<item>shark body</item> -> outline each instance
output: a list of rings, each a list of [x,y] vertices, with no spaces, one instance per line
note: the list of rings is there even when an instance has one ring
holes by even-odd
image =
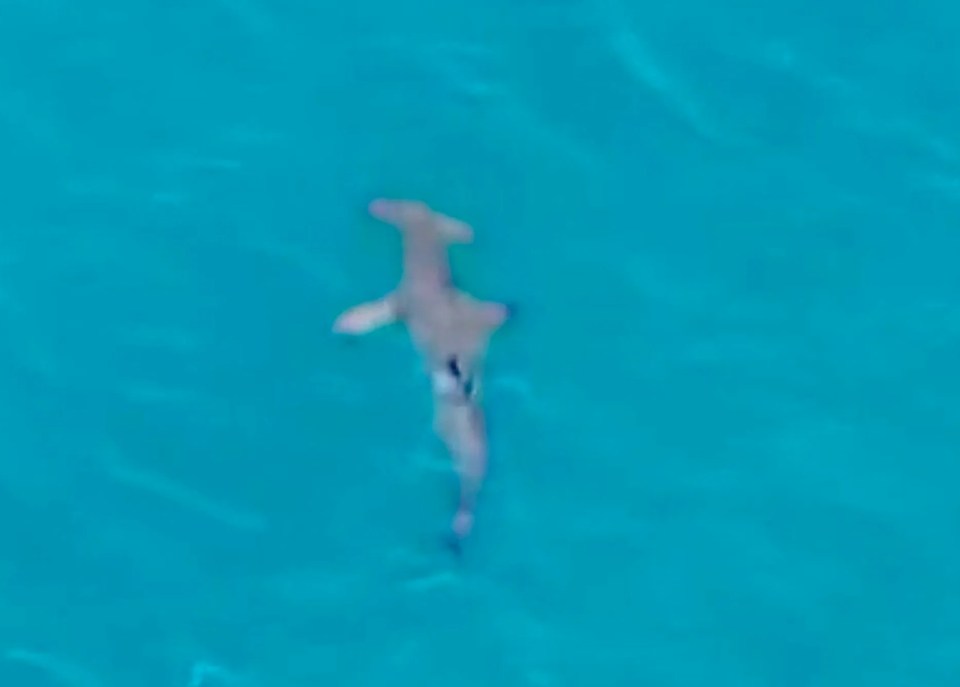
[[[477,496],[486,474],[488,455],[486,423],[481,400],[482,367],[490,338],[510,317],[510,309],[503,303],[479,300],[454,286],[449,263],[448,245],[473,241],[473,230],[467,224],[437,212],[420,201],[377,199],[369,205],[370,214],[400,230],[403,247],[403,270],[397,287],[382,297],[353,306],[338,316],[333,325],[334,333],[362,335],[398,321],[406,326],[430,376],[434,407],[434,430],[452,456],[460,481],[460,499],[451,529],[458,543],[472,530]]]

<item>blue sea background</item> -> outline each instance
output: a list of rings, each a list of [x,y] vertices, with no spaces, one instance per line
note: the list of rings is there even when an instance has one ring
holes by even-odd
[[[637,686],[666,687],[954,687],[960,683],[960,356],[960,10],[948,2],[642,2],[615,0],[424,2],[263,0],[7,1],[0,4],[0,681],[3,687]],[[364,210],[376,196],[419,198],[474,225],[477,241],[452,252],[458,281],[480,297],[514,302],[518,316],[491,341],[486,395],[493,462],[475,532],[458,563],[438,544],[452,512],[456,481],[430,432],[430,398],[411,343],[399,328],[344,342],[329,331],[340,310],[389,290],[399,274],[397,235]]]

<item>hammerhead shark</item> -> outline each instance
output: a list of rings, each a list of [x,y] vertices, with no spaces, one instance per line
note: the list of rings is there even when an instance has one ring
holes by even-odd
[[[465,223],[435,211],[421,201],[378,199],[369,204],[370,215],[399,229],[403,246],[403,268],[399,283],[395,289],[380,298],[351,307],[336,318],[332,331],[343,334],[362,335],[396,322],[404,323],[430,374],[435,408],[434,429],[454,459],[461,485],[460,503],[452,527],[455,536],[461,540],[472,530],[475,501],[486,472],[487,454],[486,424],[480,401],[480,384],[484,359],[491,336],[510,317],[510,308],[502,303],[478,300],[455,286],[452,279],[447,246],[473,242],[473,229]]]

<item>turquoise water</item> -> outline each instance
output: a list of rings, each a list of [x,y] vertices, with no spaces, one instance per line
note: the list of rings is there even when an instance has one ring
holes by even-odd
[[[747,3],[489,0],[482,3],[338,3],[250,0],[88,2],[8,0],[0,5],[0,385],[0,683],[3,687],[636,686],[754,687],[955,686],[960,678],[959,446],[960,442],[960,229],[960,13],[952,3]],[[377,195],[416,197],[473,224],[479,238],[453,255],[458,278],[472,293],[518,303],[518,318],[492,342],[487,393],[493,461],[475,536],[457,565],[436,544],[451,514],[454,481],[429,432],[429,399],[410,344],[399,330],[348,343],[332,338],[329,324],[344,307],[386,291],[397,277],[397,237],[363,213]]]

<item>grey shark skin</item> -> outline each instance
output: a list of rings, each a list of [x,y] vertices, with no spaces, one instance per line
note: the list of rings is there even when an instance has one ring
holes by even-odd
[[[473,231],[467,224],[434,211],[420,201],[377,199],[368,207],[373,216],[400,229],[403,245],[403,270],[399,285],[384,297],[349,308],[334,321],[333,329],[336,333],[361,335],[397,321],[405,324],[417,348],[425,359],[429,371],[445,369],[451,359],[456,360],[461,378],[469,380],[479,373],[490,337],[508,318],[508,307],[501,303],[478,300],[455,287],[452,281],[447,250],[448,244],[472,242]]]
[[[476,498],[486,473],[487,457],[486,425],[479,394],[483,363],[491,335],[509,318],[509,308],[501,303],[478,300],[453,286],[447,250],[450,244],[472,242],[473,231],[467,224],[434,211],[420,201],[377,199],[368,206],[371,215],[398,228],[403,242],[403,270],[398,287],[383,297],[357,305],[343,312],[334,322],[333,331],[340,334],[362,335],[398,321],[404,323],[430,374],[434,400],[434,429],[454,460],[461,486],[460,502],[452,527],[457,542],[471,532]]]
[[[459,477],[460,491],[458,504],[451,528],[454,539],[450,542],[458,553],[461,543],[472,531],[477,499],[486,475],[488,460],[488,446],[486,421],[481,398],[480,380],[476,379],[472,384],[463,383],[452,370],[433,372],[434,419],[434,430],[453,459]]]

